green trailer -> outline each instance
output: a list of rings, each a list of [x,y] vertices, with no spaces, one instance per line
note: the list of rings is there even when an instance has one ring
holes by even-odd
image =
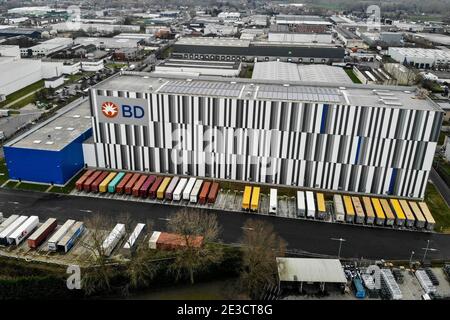
[[[108,188],[108,192],[110,193],[114,193],[116,188],[117,184],[121,181],[125,174],[124,172],[119,172],[114,179],[109,183]]]

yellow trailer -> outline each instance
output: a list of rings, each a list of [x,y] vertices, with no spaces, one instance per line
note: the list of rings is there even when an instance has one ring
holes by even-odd
[[[356,219],[355,222],[360,224],[364,223],[365,217],[364,211],[361,203],[358,197],[354,196],[353,195],[352,200],[353,204],[356,215]]]
[[[409,206],[407,201],[405,200],[399,200],[399,202],[402,208],[406,218],[406,226],[411,227],[413,227],[415,224],[415,219],[414,215]]]
[[[246,186],[244,190],[244,192],[242,202],[242,209],[245,210],[249,210],[250,208],[250,204],[252,191],[252,187],[250,186]]]
[[[433,230],[435,223],[435,221],[426,203],[424,202],[418,202],[419,206],[426,220],[426,229],[431,230]]]
[[[406,217],[402,208],[398,200],[396,199],[390,199],[390,203],[391,203],[393,209],[396,216],[396,224],[399,226],[403,226],[405,223]]]
[[[157,199],[161,199],[160,200],[164,199],[165,194],[165,190],[166,190],[171,180],[171,178],[170,177],[166,177],[161,183],[157,190]]]
[[[109,184],[116,175],[118,173],[114,172],[112,172],[100,183],[99,188],[99,192],[102,193],[106,193],[108,190],[108,186]]]
[[[346,211],[346,222],[354,222],[355,220],[355,212],[353,206],[352,201],[350,196],[343,196],[344,204]]]
[[[386,218],[386,225],[393,225],[395,220],[395,217],[393,212],[392,211],[388,201],[385,199],[380,199],[380,202],[383,208]]]
[[[251,198],[251,211],[258,211],[260,198],[260,187],[253,187],[253,190]]]
[[[323,219],[325,218],[326,214],[326,206],[325,202],[324,195],[323,193],[316,193],[317,206],[317,210],[318,218]]]
[[[417,203],[415,202],[410,201],[409,204],[413,213],[414,213],[416,220],[416,224],[415,224],[417,228],[424,228],[426,224],[426,220],[421,211]]]
[[[362,197],[364,207],[366,215],[366,223],[369,224],[373,224],[375,220],[375,215],[373,207],[371,201],[369,197]]]
[[[376,216],[376,220],[375,220],[377,225],[384,225],[386,219],[380,200],[377,198],[372,198],[372,202],[375,212]]]

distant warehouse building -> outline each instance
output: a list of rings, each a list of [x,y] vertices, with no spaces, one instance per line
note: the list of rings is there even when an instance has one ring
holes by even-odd
[[[432,101],[416,97],[409,87],[394,87],[329,84],[316,85],[297,82],[244,79],[228,79],[211,77],[197,78],[182,76],[156,76],[149,73],[123,72],[90,89],[93,120],[93,140],[83,144],[85,161],[88,166],[114,169],[176,174],[341,191],[423,198],[444,112]]]
[[[300,63],[321,63],[342,62],[345,54],[344,48],[336,46],[326,45],[299,45],[291,44],[289,47],[282,43],[258,42],[253,42],[248,40],[219,38],[221,39],[201,38],[182,38],[174,44],[173,49],[172,57],[178,59],[210,60],[223,61],[244,61],[248,62],[259,61],[276,61],[276,60]]]
[[[9,142],[3,147],[9,176],[10,179],[16,180],[63,185],[79,171],[84,167],[84,160],[82,148],[82,142],[91,137],[92,133],[91,121],[89,103],[85,99],[84,101],[75,103],[71,110],[63,114],[58,114],[40,125],[34,129],[24,134]]]
[[[450,62],[450,53],[446,51],[437,49],[412,48],[394,47],[389,47],[388,52],[392,59],[393,59],[400,63],[410,65],[422,69],[428,69],[434,66],[444,65],[448,65]]]

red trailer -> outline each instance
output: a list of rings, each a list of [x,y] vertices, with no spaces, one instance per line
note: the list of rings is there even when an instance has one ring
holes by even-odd
[[[205,204],[207,200],[207,199],[211,184],[211,182],[204,182],[199,195],[199,203],[201,204]]]
[[[214,203],[216,200],[218,194],[219,188],[219,183],[215,182],[213,182],[210,189],[208,196],[208,203]]]
[[[156,198],[157,192],[158,189],[160,185],[164,179],[164,177],[158,176],[149,190],[149,197],[153,199]]]
[[[103,171],[95,171],[83,184],[83,188],[85,192],[90,192],[91,190],[91,186],[93,183],[99,176],[102,172]]]
[[[139,195],[144,198],[146,198],[148,195],[148,191],[149,189],[156,179],[156,176],[152,175],[151,174],[145,181],[141,187],[139,191]]]
[[[132,192],[133,196],[138,197],[140,189],[144,183],[146,181],[147,177],[146,175],[141,175],[139,179],[136,182],[132,189]]]
[[[126,184],[129,182],[133,175],[132,173],[127,173],[119,183],[116,187],[116,193],[118,194],[122,194],[124,193]]]
[[[46,222],[41,225],[28,239],[27,241],[29,248],[35,249],[39,247],[52,232],[56,229],[57,225],[57,220],[53,218],[49,218]]]
[[[94,171],[95,170],[87,170],[76,182],[75,184],[76,188],[78,191],[82,191],[83,189],[83,185],[84,183]]]
[[[91,192],[99,192],[99,186],[104,179],[108,176],[110,172],[104,171],[97,177],[93,183],[92,182],[91,188]]]
[[[125,192],[127,195],[131,195],[132,193],[132,189],[138,179],[139,179],[141,175],[136,173],[135,175],[134,173],[132,177],[126,185],[125,188]]]

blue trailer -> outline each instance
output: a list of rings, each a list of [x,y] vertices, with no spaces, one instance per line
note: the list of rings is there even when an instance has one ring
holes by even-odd
[[[353,281],[353,283],[355,291],[355,295],[357,298],[364,299],[366,294],[366,293],[361,280],[360,278],[355,278]]]

